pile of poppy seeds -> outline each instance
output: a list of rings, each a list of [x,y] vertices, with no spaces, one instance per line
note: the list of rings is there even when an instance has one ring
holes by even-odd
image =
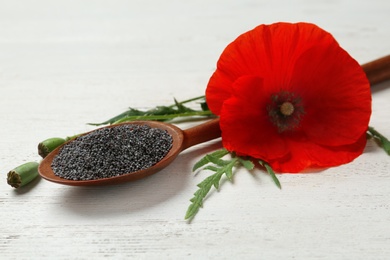
[[[129,124],[125,124],[109,128],[102,128],[79,137],[63,146],[53,160],[51,167],[55,175],[70,180],[90,180],[113,177],[148,168],[152,166],[164,158],[172,146],[172,137],[167,131],[157,128],[152,128],[146,125]]]

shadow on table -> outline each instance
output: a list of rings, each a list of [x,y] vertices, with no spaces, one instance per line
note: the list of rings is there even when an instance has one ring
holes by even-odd
[[[79,215],[89,217],[102,217],[119,213],[129,213],[147,208],[162,203],[179,194],[185,189],[190,179],[194,176],[191,170],[193,165],[200,157],[222,147],[219,140],[207,146],[189,150],[182,153],[167,167],[161,171],[153,175],[143,179],[118,185],[95,187],[91,186],[87,187],[67,187],[63,195],[60,203],[60,207],[70,210]]]

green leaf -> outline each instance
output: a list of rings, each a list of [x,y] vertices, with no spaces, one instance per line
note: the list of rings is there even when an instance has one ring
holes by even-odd
[[[210,160],[211,156],[213,158],[221,158],[229,153],[226,149],[221,149],[209,154],[208,154],[201,159],[194,165],[192,170],[195,171],[198,169],[211,162]]]
[[[369,134],[375,138],[380,144],[384,150],[389,156],[390,154],[390,141],[384,136],[377,131],[372,127],[369,127],[368,130]]]
[[[215,186],[215,183],[219,183],[220,180],[223,174],[223,172],[216,172],[216,173],[208,177],[197,186],[201,189],[199,189],[194,193],[194,197],[190,200],[192,202],[187,211],[185,217],[185,219],[189,219],[193,218],[202,206],[203,205],[203,201],[206,196],[210,190],[212,186]]]
[[[166,115],[177,114],[178,112],[178,111],[171,107],[163,106],[158,106],[154,108],[146,111],[139,115],[151,116],[150,115],[158,116],[159,115]]]
[[[201,109],[204,111],[208,111],[209,109],[209,108],[206,102],[202,102],[201,104],[200,102]]]
[[[198,97],[179,102],[174,98],[174,104],[167,106],[157,106],[154,108],[144,111],[132,108],[118,115],[100,123],[88,123],[91,125],[98,126],[102,125],[119,123],[137,120],[155,120],[164,121],[173,119],[177,117],[207,116],[208,117],[213,116],[210,110],[206,109],[204,105],[200,104],[200,110],[194,110],[184,105],[186,103],[187,103],[199,100],[203,100],[206,98],[203,96]]]
[[[229,164],[230,161],[225,160],[215,157],[211,155],[206,155],[207,160],[210,160],[208,161],[214,164],[222,167]]]
[[[217,167],[212,165],[209,165],[205,167],[204,170],[208,170],[212,171],[217,172],[220,168]]]
[[[278,179],[273,170],[269,164],[261,160],[259,160],[260,165],[264,166],[267,171],[270,175],[276,185],[279,189],[281,189],[281,185]]]
[[[254,169],[255,165],[254,164],[251,160],[246,160],[239,157],[238,159],[242,166],[243,165],[248,171],[249,169],[249,171]]]
[[[183,105],[183,103],[178,102],[175,98],[174,101],[177,108],[177,112],[181,113],[188,112],[193,112],[194,110],[187,107]]]
[[[117,124],[125,122],[130,122],[136,120],[151,120],[164,121],[171,120],[175,118],[184,117],[188,118],[196,116],[201,116],[210,117],[215,116],[209,111],[196,111],[194,112],[189,112],[177,114],[158,115],[154,115],[134,116],[130,116],[124,117],[113,123],[113,124]]]
[[[186,212],[185,219],[192,219],[197,213],[202,206],[203,202],[213,185],[218,191],[220,186],[220,182],[223,175],[226,175],[226,178],[230,181],[232,181],[234,172],[233,171],[234,167],[240,166],[244,166],[248,171],[253,170],[255,166],[251,159],[236,156],[234,152],[229,152],[225,149],[220,149],[203,157],[203,158],[194,165],[193,170],[194,171],[204,166],[203,170],[209,170],[215,172],[210,176],[208,177],[198,185],[198,190],[194,193],[194,197],[190,199],[191,203]],[[267,163],[259,159],[259,164],[263,166],[267,171],[278,188],[281,189],[281,185],[276,175],[271,166]],[[225,160],[221,159],[221,158],[230,153],[230,160]]]
[[[224,165],[209,165],[204,168],[206,170],[210,170],[215,172],[214,174],[208,177],[198,185],[199,189],[194,193],[194,197],[190,201],[191,203],[185,215],[185,219],[190,219],[195,216],[199,209],[203,205],[203,201],[213,185],[218,191],[220,185],[220,181],[224,173],[231,182],[233,174],[233,169],[236,164],[238,160],[237,158],[233,158],[228,161],[222,160]],[[210,153],[208,159],[209,160],[211,156],[213,161],[215,158]],[[217,153],[217,155],[221,156],[221,154]],[[217,158],[219,163],[220,159]],[[210,162],[213,163],[213,162],[209,161],[206,164]]]
[[[226,176],[230,182],[231,181],[233,180],[233,168],[236,163],[236,160],[232,160],[224,167],[225,169]]]
[[[117,121],[121,119],[121,118],[133,116],[138,116],[143,115],[146,113],[139,110],[133,108],[129,108],[129,110],[122,113],[118,115],[100,123],[87,123],[90,125],[99,126],[101,125],[112,124]]]

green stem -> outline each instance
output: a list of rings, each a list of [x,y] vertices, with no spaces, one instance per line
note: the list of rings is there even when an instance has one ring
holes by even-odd
[[[192,112],[188,112],[176,114],[166,115],[154,115],[128,116],[120,119],[113,123],[114,124],[137,120],[166,120],[173,119],[179,117],[198,116],[211,116],[214,114],[210,111],[194,111]]]
[[[147,120],[165,120],[159,118],[165,118],[164,116],[170,115],[175,115],[180,113],[197,112],[191,109],[184,106],[183,104],[191,102],[202,99],[205,99],[205,96],[199,96],[194,98],[188,99],[181,102],[177,102],[175,98],[175,103],[169,106],[158,106],[152,109],[146,111],[142,111],[137,109],[130,108],[126,111],[120,114],[100,123],[89,123],[89,125],[100,126],[100,125],[113,124],[120,122],[125,122],[131,120],[138,120],[142,119]],[[202,111],[207,111],[209,110],[206,104],[201,102]],[[168,119],[173,119],[175,116],[171,117],[166,118]],[[140,117],[142,116],[147,116],[147,118]],[[159,116],[157,117],[150,117],[152,116]],[[187,114],[183,115],[187,117]],[[192,116],[189,113],[188,116]]]
[[[183,104],[187,103],[201,99],[204,99],[205,98],[204,94],[203,96],[200,96],[193,98],[183,101],[179,102],[179,104]],[[173,105],[168,106],[172,108],[173,107],[178,106],[175,104],[171,104]]]

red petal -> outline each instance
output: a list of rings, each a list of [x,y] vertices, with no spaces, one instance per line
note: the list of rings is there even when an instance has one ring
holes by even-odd
[[[354,144],[335,147],[323,146],[310,142],[301,142],[293,139],[289,140],[288,145],[291,152],[285,158],[276,160],[269,161],[270,166],[277,172],[292,173],[297,173],[307,168],[317,168],[337,166],[351,162],[360,155],[361,155],[365,147],[367,139],[365,132]]]
[[[234,151],[242,155],[251,156],[255,158],[261,158],[274,159],[283,157],[288,151],[284,141],[276,132],[275,128],[269,120],[267,111],[265,105],[268,101],[269,93],[266,93],[266,89],[262,87],[262,79],[254,76],[245,76],[238,79],[234,84],[234,92],[233,96],[224,102],[221,112],[221,119],[220,124],[222,132],[222,139],[225,148],[231,151]],[[245,95],[250,92],[252,95]]]
[[[217,70],[212,76],[209,81],[208,86],[206,90],[206,101],[210,110],[214,113],[214,114],[219,115],[222,107],[223,102],[227,99],[232,95],[232,88],[226,86],[230,86],[233,84],[232,83],[229,78],[224,75],[221,71]]]
[[[220,58],[216,71],[210,79],[206,92],[206,98],[211,111],[221,116],[221,125],[223,142],[225,147],[242,155],[247,155],[267,161],[278,171],[287,172],[298,172],[307,167],[325,167],[334,166],[349,162],[361,154],[365,145],[365,136],[371,112],[371,95],[368,82],[362,69],[338,44],[331,35],[314,25],[301,23],[297,24],[278,23],[268,26],[260,26],[240,36],[225,49]],[[298,128],[279,133],[270,120],[267,110],[267,106],[273,94],[279,94],[282,90],[300,97],[305,112]]]
[[[319,144],[332,146],[349,144],[354,142],[361,137],[362,133],[366,132],[371,113],[371,96],[370,87],[365,74],[359,64],[354,60],[342,49],[337,45],[327,45],[325,46],[321,44],[312,48],[304,53],[296,63],[294,74],[291,84],[294,88],[294,92],[301,96],[305,112],[301,128],[306,134],[310,140]]]
[[[238,78],[244,75],[250,75],[262,77],[266,79],[268,84],[278,88],[285,88],[289,86],[290,81],[297,58],[308,49],[322,41],[334,41],[332,36],[316,26],[312,24],[302,23],[293,24],[281,23],[277,23],[270,25],[261,25],[241,35],[234,41],[227,46],[221,55],[217,65],[217,69],[213,76],[211,77],[206,90],[206,96],[209,107],[212,112],[219,115],[224,100],[230,97],[233,82]]]

